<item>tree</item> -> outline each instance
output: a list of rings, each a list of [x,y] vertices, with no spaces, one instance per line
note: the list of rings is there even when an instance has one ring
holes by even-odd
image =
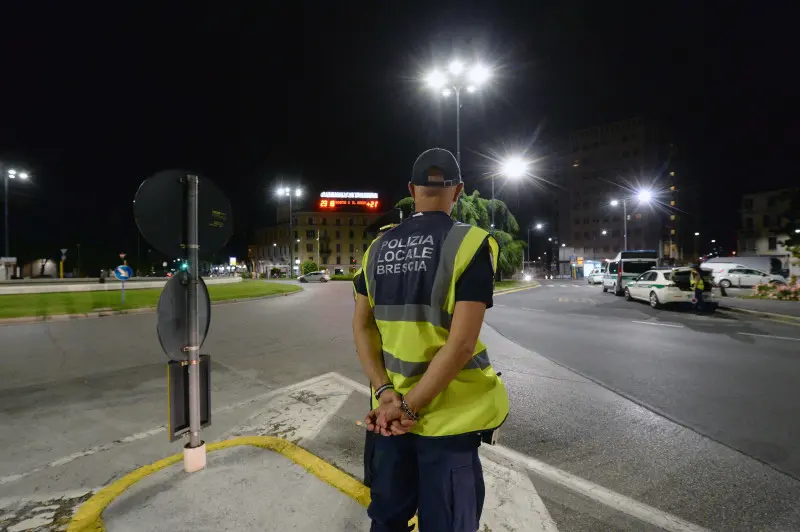
[[[305,275],[319,270],[317,263],[311,260],[307,260],[302,263],[301,268],[302,274]]]
[[[782,227],[784,231],[788,234],[788,238],[781,243],[790,251],[794,258],[800,258],[800,228],[800,189],[795,189],[792,193],[787,211],[781,215]]]
[[[500,250],[498,258],[498,270],[501,275],[510,276],[521,268],[523,260],[523,251],[525,244],[516,238],[519,232],[519,224],[503,200],[494,199],[495,225],[493,235],[498,243]],[[483,198],[476,189],[471,195],[464,194],[462,201],[461,213],[464,222],[481,228],[492,233],[491,223],[492,215],[492,200]],[[395,205],[402,210],[404,219],[411,215],[414,210],[413,198],[406,196]],[[457,214],[454,209],[451,215],[455,219]]]

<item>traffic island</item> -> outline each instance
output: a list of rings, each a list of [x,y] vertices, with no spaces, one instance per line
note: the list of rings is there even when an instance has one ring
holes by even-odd
[[[369,530],[370,523],[364,509],[369,503],[369,491],[361,482],[302,448],[284,439],[267,436],[249,436],[208,444],[209,456],[208,465],[203,471],[189,474],[182,467],[183,454],[177,454],[136,470],[99,491],[80,507],[67,528],[68,532],[168,530],[316,530],[322,523],[327,530]]]

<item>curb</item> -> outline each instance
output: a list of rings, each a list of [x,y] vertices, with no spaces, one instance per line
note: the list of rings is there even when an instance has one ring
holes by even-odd
[[[790,315],[760,311],[728,306],[721,302],[719,304],[719,308],[728,311],[739,313],[747,314],[788,323],[800,325],[800,317]]]
[[[29,316],[14,318],[4,318],[0,319],[0,326],[21,325],[35,323],[68,321],[80,319],[97,318],[112,316],[134,314],[151,313],[156,311],[156,307],[142,307],[140,308],[112,311],[100,311],[84,313],[47,315],[43,316]],[[274,294],[249,298],[231,299],[216,302],[212,302],[212,306],[255,301],[289,296],[299,294],[305,290],[301,288],[300,290],[278,294]]]
[[[519,287],[515,288],[505,289],[493,292],[493,296],[499,295],[527,290],[537,288],[541,286],[539,283],[534,281],[530,286]]]
[[[299,446],[284,439],[270,436],[245,436],[208,444],[207,448],[208,452],[239,446],[252,446],[277,452],[303,468],[313,475],[347,495],[366,508],[370,502],[370,490],[357,479]],[[77,510],[67,528],[67,532],[102,532],[106,530],[102,518],[103,512],[115,499],[133,485],[150,475],[183,460],[183,453],[178,453],[151,464],[140,467],[98,491]]]

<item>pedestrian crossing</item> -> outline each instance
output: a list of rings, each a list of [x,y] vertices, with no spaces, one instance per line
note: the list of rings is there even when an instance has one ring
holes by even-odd
[[[590,289],[602,291],[601,285],[590,285],[587,283],[572,283],[568,284],[550,283],[540,283],[542,287],[549,288],[571,288],[569,287],[580,289]]]

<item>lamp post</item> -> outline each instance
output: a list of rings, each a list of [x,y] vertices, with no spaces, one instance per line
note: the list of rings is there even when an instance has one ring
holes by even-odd
[[[531,231],[531,226],[529,226],[528,229],[528,262],[531,262],[531,254],[532,256],[531,245],[530,237]],[[538,231],[542,230],[544,225],[541,223],[536,223],[533,227],[534,229]]]
[[[449,63],[446,74],[436,69],[434,69],[425,76],[425,82],[431,88],[440,92],[441,96],[448,97],[455,94],[456,112],[456,158],[460,168],[461,163],[460,122],[461,91],[465,89],[469,93],[473,93],[488,80],[491,74],[488,68],[479,63],[467,65],[462,60],[454,59]],[[461,222],[461,197],[457,203],[457,217]]]
[[[627,198],[623,198],[621,201],[623,206],[623,227],[624,249],[628,249],[627,236]],[[652,199],[652,194],[649,190],[643,189],[636,192],[635,197],[640,203],[649,203]],[[617,206],[620,202],[620,201],[615,199],[610,202],[610,206]]]
[[[291,278],[294,272],[293,249],[292,239],[293,237],[292,201],[293,197],[302,197],[302,189],[298,188],[293,189],[290,187],[279,187],[276,192],[276,194],[279,198],[288,197],[289,207],[289,243],[290,241],[289,252],[290,256],[288,277]]]
[[[9,181],[18,179],[23,180],[27,180],[29,176],[28,173],[18,171],[12,168],[5,170],[3,164],[0,162],[0,171],[3,175],[4,185],[4,256],[9,257],[10,255],[9,207]]]

